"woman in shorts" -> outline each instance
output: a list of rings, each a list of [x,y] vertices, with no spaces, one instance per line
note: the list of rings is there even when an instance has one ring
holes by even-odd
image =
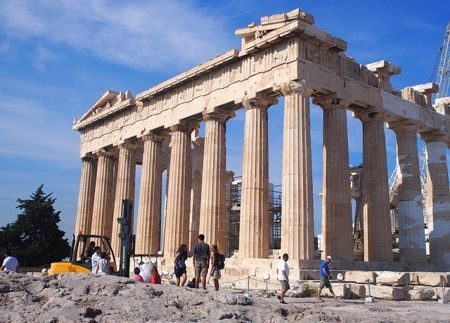
[[[176,285],[179,286],[184,286],[187,279],[186,265],[185,261],[186,261],[188,255],[187,252],[187,247],[185,244],[181,244],[177,251],[176,256],[174,262],[174,270],[176,278]]]

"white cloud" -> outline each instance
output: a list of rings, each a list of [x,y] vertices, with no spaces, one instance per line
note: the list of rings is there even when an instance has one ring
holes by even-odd
[[[224,18],[196,7],[190,2],[162,0],[152,1],[118,2],[110,0],[90,1],[67,0],[45,1],[6,0],[0,3],[0,30],[16,37],[33,37],[57,43],[62,43],[80,50],[85,50],[105,60],[148,70],[154,69],[187,67],[212,57],[229,48],[234,36],[232,32],[224,28]]]

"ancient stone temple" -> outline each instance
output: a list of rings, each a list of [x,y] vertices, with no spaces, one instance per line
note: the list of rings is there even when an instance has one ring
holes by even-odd
[[[140,185],[136,235],[136,254],[154,254],[161,250],[165,256],[172,258],[181,242],[191,246],[198,233],[204,233],[209,244],[217,243],[222,250],[227,246],[225,206],[225,188],[227,181],[225,131],[227,122],[238,109],[245,109],[245,115],[238,257],[242,264],[259,258],[263,264],[272,252],[269,247],[268,172],[268,109],[284,96],[283,156],[282,162],[281,253],[289,253],[292,266],[298,268],[315,258],[310,120],[310,104],[315,102],[323,111],[323,168],[322,257],[331,253],[336,260],[353,261],[354,253],[349,157],[346,111],[351,111],[363,124],[363,174],[361,178],[362,206],[363,258],[365,262],[393,262],[386,153],[385,127],[394,130],[397,140],[397,160],[401,174],[398,195],[398,218],[401,261],[405,263],[425,262],[424,211],[420,189],[417,138],[426,144],[429,190],[424,204],[429,216],[430,261],[437,265],[450,265],[450,197],[446,151],[450,144],[450,98],[441,99],[432,107],[430,95],[437,90],[432,83],[398,90],[391,87],[390,78],[400,72],[400,68],[385,60],[363,66],[344,54],[348,43],[315,27],[313,16],[299,9],[290,12],[261,18],[261,22],[235,31],[242,40],[240,50],[233,49],[134,96],[127,92],[106,92],[73,126],[81,134],[81,180],[75,233],[86,232],[110,236],[114,250],[118,253],[118,219],[122,199],[134,199],[135,185]],[[135,168],[142,164],[141,182],[135,184]],[[205,138],[199,138],[196,130],[202,121],[205,125]],[[167,189],[162,191],[163,172],[167,179]],[[163,212],[160,204],[165,195],[166,201]]]

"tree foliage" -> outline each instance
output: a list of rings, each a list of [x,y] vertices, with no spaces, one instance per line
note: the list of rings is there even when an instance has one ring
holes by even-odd
[[[28,199],[17,199],[18,204],[17,208],[21,210],[16,221],[0,228],[0,246],[4,248],[8,248],[11,252],[19,261],[20,267],[33,267],[42,266],[55,261],[59,261],[69,255],[70,251],[70,247],[66,239],[63,239],[65,232],[58,229],[58,224],[60,221],[60,211],[55,212],[54,205],[56,199],[52,197],[52,193],[45,195],[42,184]]]

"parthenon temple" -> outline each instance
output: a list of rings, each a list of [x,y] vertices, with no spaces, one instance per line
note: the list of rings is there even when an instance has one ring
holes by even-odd
[[[135,227],[137,254],[158,254],[173,258],[180,243],[192,245],[199,233],[205,234],[207,243],[216,245],[244,263],[264,262],[275,254],[271,243],[269,197],[268,109],[283,97],[284,105],[281,192],[281,234],[280,253],[288,253],[294,268],[320,257],[331,255],[338,261],[354,262],[354,244],[349,159],[349,134],[347,128],[347,110],[362,123],[363,154],[361,183],[363,263],[393,263],[393,255],[385,127],[395,131],[399,172],[397,202],[400,263],[408,264],[427,263],[438,268],[450,268],[450,200],[447,151],[450,145],[450,98],[441,98],[433,105],[431,97],[438,89],[433,82],[399,89],[392,88],[390,78],[402,71],[399,67],[385,60],[363,65],[345,55],[347,42],[315,27],[313,16],[297,8],[290,12],[261,18],[260,24],[253,23],[234,32],[241,40],[241,48],[231,50],[134,96],[129,92],[106,91],[72,127],[81,135],[81,178],[75,231],[110,236],[114,253],[119,252],[119,218],[123,199],[135,200],[135,187],[140,184]],[[230,181],[226,164],[226,124],[240,108],[245,111],[239,229],[237,250],[228,250],[230,236],[226,208],[226,188]],[[323,160],[321,253],[317,252],[314,241],[314,220],[310,106],[311,102],[323,109]],[[422,199],[419,164],[418,138],[424,142],[426,152],[427,196]],[[424,209],[427,213],[429,252],[427,257],[424,224]],[[136,165],[141,165],[141,182],[136,184]],[[200,123],[204,123],[204,138],[197,131]],[[166,179],[165,191],[162,184],[164,175]]]

